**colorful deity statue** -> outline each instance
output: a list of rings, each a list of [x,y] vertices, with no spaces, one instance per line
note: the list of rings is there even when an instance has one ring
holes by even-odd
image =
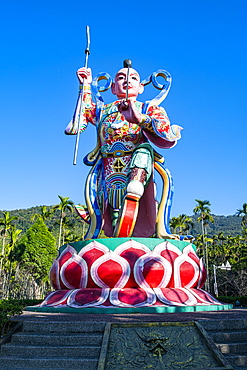
[[[155,235],[159,238],[179,239],[179,236],[172,235],[169,230],[169,222],[171,202],[173,191],[172,179],[168,170],[163,167],[164,158],[152,148],[150,142],[159,147],[167,149],[175,146],[180,136],[181,126],[171,125],[164,108],[159,107],[160,102],[164,99],[170,89],[171,77],[167,71],[159,70],[153,74],[147,79],[141,82],[139,73],[129,66],[118,70],[114,80],[106,73],[102,73],[93,80],[90,68],[81,68],[76,72],[83,89],[81,102],[72,120],[64,132],[69,135],[77,134],[79,126],[80,132],[84,131],[89,123],[93,124],[96,128],[97,134],[97,144],[94,150],[84,158],[84,163],[92,167],[87,179],[85,187],[85,196],[87,208],[77,206],[76,208],[82,219],[90,225],[85,238],[90,239],[97,238],[101,230],[104,230],[106,236],[123,237],[148,237]],[[155,99],[143,103],[137,100],[138,95],[144,91],[144,85],[152,82],[161,91]],[[156,169],[163,181],[163,190],[160,203],[156,202],[155,193],[154,173]],[[113,95],[117,96],[117,100],[109,104],[105,104],[100,93],[110,87]],[[157,81],[157,76],[165,77],[165,85],[160,85]],[[107,88],[98,85],[100,80],[107,80]],[[91,85],[95,99],[92,98]]]
[[[232,307],[222,304],[202,289],[207,275],[203,260],[198,257],[190,236],[172,235],[169,230],[169,219],[173,188],[171,175],[163,165],[164,158],[153,149],[151,143],[161,148],[172,148],[180,137],[181,126],[171,125],[164,109],[158,106],[169,91],[171,77],[167,71],[159,70],[141,83],[139,73],[128,65],[117,72],[114,80],[107,74],[101,73],[92,81],[91,70],[87,68],[78,69],[77,74],[82,86],[78,99],[74,116],[66,129],[66,134],[79,134],[86,129],[88,123],[95,125],[97,134],[97,145],[84,159],[85,164],[92,166],[85,185],[85,197],[87,209],[77,206],[77,211],[89,225],[85,240],[66,244],[60,248],[58,257],[54,262],[50,271],[50,282],[54,289],[40,305],[30,308],[31,311],[70,312],[96,313],[95,308],[101,313],[173,312],[228,309]],[[153,100],[143,103],[136,100],[150,81],[161,91]],[[159,205],[155,198],[154,174],[156,170],[163,180],[163,189]],[[109,104],[105,104],[100,93],[110,87],[117,100]],[[112,238],[98,238],[101,229]],[[157,82],[157,76],[165,78],[164,86]],[[106,85],[102,86],[102,80],[106,80]],[[91,87],[94,99],[91,94]]]

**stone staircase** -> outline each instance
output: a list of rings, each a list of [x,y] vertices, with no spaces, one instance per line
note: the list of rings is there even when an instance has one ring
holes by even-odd
[[[100,322],[76,321],[69,321],[35,320],[29,319],[23,321],[22,330],[13,334],[10,342],[6,343],[1,346],[0,357],[0,368],[6,370],[60,370],[64,369],[97,370],[105,327],[106,323]],[[247,319],[240,319],[218,320],[207,319],[198,321],[212,338],[216,345],[235,370],[247,370]]]
[[[215,343],[218,348],[222,353],[235,370],[247,370],[247,320],[239,319],[232,319],[228,320],[199,320],[199,322],[204,328],[211,337]]]
[[[22,331],[13,334],[10,342],[2,345],[0,355],[0,368],[7,370],[23,369],[28,370],[33,369],[46,370],[55,369],[59,370],[64,369],[97,370],[105,324],[100,322],[88,322],[74,321],[70,322],[34,321],[23,321]]]

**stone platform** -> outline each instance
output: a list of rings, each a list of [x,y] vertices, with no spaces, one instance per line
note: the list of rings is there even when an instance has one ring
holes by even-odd
[[[187,312],[180,313],[180,312],[162,314],[156,313],[118,314],[106,314],[108,315],[97,314],[65,313],[58,313],[32,312],[26,311],[16,319],[23,321],[28,320],[55,321],[71,321],[110,322],[172,322],[189,321],[228,320],[247,320],[247,308],[239,308],[237,309],[232,309],[224,311],[209,311]]]

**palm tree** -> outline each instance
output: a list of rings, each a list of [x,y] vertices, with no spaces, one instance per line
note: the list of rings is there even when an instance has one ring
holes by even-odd
[[[69,201],[69,197],[63,197],[59,195],[58,196],[60,200],[60,203],[54,206],[53,205],[53,210],[59,210],[60,212],[59,231],[58,249],[60,248],[61,244],[62,235],[63,227],[63,222],[65,218],[66,214],[66,210],[71,211],[72,213],[74,204],[70,199]]]
[[[179,226],[178,222],[177,217],[173,217],[171,218],[169,223],[173,233],[174,233],[178,232],[176,230]]]
[[[213,251],[211,251],[211,257],[213,258],[215,266],[216,265],[220,265],[223,263],[225,263],[226,257],[226,252],[225,254],[226,246],[226,242],[227,238],[224,234],[223,232],[218,232],[220,233],[214,235],[212,239],[212,246]]]
[[[31,220],[31,221],[35,221],[37,218],[41,218],[44,222],[48,219],[54,214],[54,210],[53,208],[49,209],[47,209],[47,206],[41,206],[40,211],[42,212],[40,213],[36,213],[32,215]]]
[[[238,217],[239,216],[243,216],[242,219],[242,220],[241,224],[243,228],[246,228],[247,226],[247,203],[245,203],[244,202],[243,207],[242,209],[238,209],[236,213]]]
[[[211,211],[209,207],[211,204],[208,200],[204,200],[204,201],[196,199],[196,200],[198,203],[198,205],[194,208],[193,212],[197,215],[198,215],[197,221],[200,222],[201,222],[202,231],[203,239],[205,235],[205,223],[208,222],[214,222],[214,219],[212,215],[211,216]]]
[[[0,226],[2,226],[1,230],[2,242],[2,249],[0,263],[0,278],[1,276],[2,266],[5,253],[5,245],[6,239],[8,235],[8,232],[12,225],[14,220],[18,219],[18,217],[16,216],[10,216],[10,214],[7,210],[6,212],[3,212],[3,216],[4,217],[0,218]]]
[[[207,245],[207,241],[205,238],[205,227],[207,222],[214,222],[214,218],[211,214],[211,210],[210,209],[211,203],[207,200],[200,200],[196,199],[197,205],[194,209],[193,211],[197,216],[198,214],[197,222],[201,222],[202,234],[202,238],[204,249],[204,258],[206,263],[206,267],[209,274],[208,263],[208,256]],[[209,282],[206,282],[207,289],[209,289]]]
[[[178,232],[178,234],[182,235],[182,233],[188,231],[193,224],[192,219],[185,214],[182,214],[177,217],[173,217],[170,221],[170,225],[174,233],[178,231],[176,230],[179,229]]]

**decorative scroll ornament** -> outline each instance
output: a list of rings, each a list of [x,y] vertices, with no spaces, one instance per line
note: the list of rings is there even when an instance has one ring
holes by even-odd
[[[161,104],[164,100],[168,94],[171,86],[172,79],[171,75],[167,70],[160,69],[151,74],[148,78],[144,79],[141,83],[145,86],[151,83],[157,89],[161,91],[154,98],[150,100],[145,102],[143,109],[143,111],[147,111],[148,107],[152,105],[156,105],[157,106]],[[99,123],[101,116],[101,111],[104,105],[104,101],[101,93],[106,91],[111,88],[113,82],[113,78],[109,74],[105,72],[101,72],[93,79],[92,86],[92,91],[95,97],[96,101],[96,119]],[[164,84],[158,83],[158,77],[164,78]],[[105,84],[99,83],[105,80]]]
[[[148,78],[144,79],[141,83],[145,86],[151,83],[152,83],[155,88],[161,91],[160,92],[155,98],[145,102],[145,106],[144,110],[146,111],[147,110],[149,106],[154,105],[158,106],[162,103],[168,94],[171,86],[172,78],[170,73],[165,70],[161,69],[157,70],[157,71],[152,73]],[[165,81],[164,80],[164,84],[160,84],[157,79],[159,77],[163,77]]]

